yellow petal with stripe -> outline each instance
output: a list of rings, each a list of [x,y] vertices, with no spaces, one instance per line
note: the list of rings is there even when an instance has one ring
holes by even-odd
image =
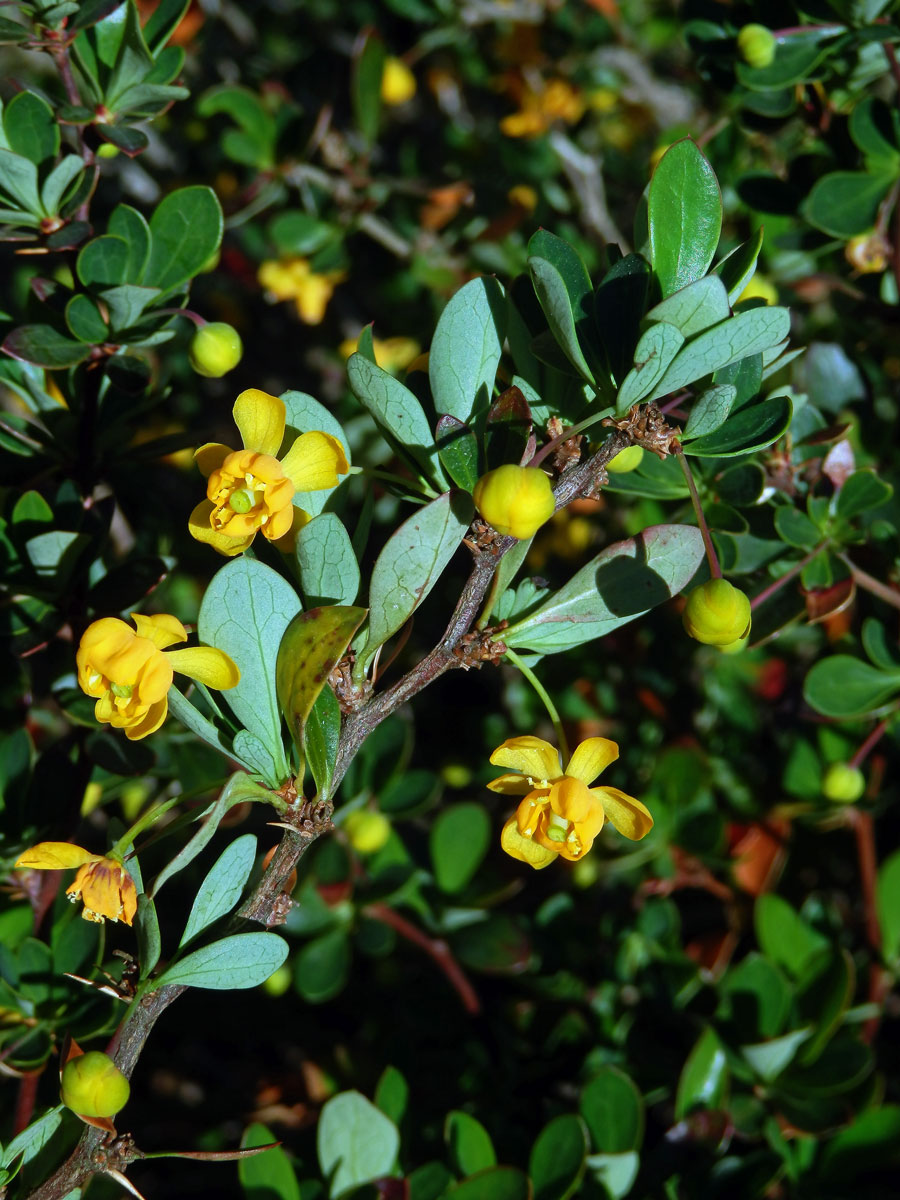
[[[619,749],[616,743],[606,738],[594,737],[582,741],[575,750],[566,769],[566,774],[586,784],[591,784],[607,766],[619,757]]]
[[[539,845],[531,838],[523,836],[518,830],[517,821],[515,815],[507,820],[501,833],[501,847],[508,854],[514,858],[527,863],[535,869],[541,869],[545,867],[557,857],[556,853]]]
[[[491,764],[517,771],[535,780],[554,780],[562,776],[562,771],[558,751],[548,742],[532,735],[525,735],[506,740],[490,757]]]
[[[252,544],[255,534],[255,530],[245,537],[235,538],[213,529],[210,523],[210,516],[214,508],[210,501],[204,500],[194,508],[189,518],[189,531],[196,540],[211,545],[217,552],[230,557],[239,554]]]
[[[208,646],[198,646],[169,651],[165,656],[167,661],[173,669],[217,690],[225,690],[235,687],[240,680],[240,670],[231,658],[222,650]]]
[[[500,776],[486,785],[489,789],[500,794],[517,796],[529,794],[534,789],[530,778],[518,773],[511,773]]]
[[[65,869],[82,866],[90,862],[99,861],[102,856],[93,854],[78,846],[64,842],[41,842],[25,851],[15,863],[16,867],[39,869]]]
[[[285,406],[281,400],[258,389],[247,389],[238,396],[233,409],[233,416],[241,435],[245,449],[277,457],[284,436],[285,424]]]
[[[653,819],[648,809],[638,800],[617,789],[608,787],[599,787],[590,790],[601,802],[608,819],[620,834],[632,840],[639,840],[645,836],[653,826]]]
[[[339,476],[347,473],[349,466],[343,447],[338,439],[322,431],[310,431],[297,438],[281,463],[285,476],[291,480],[297,491],[306,492],[334,487],[339,482]]]

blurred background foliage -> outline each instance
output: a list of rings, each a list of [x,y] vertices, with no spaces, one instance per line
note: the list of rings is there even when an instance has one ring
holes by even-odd
[[[304,858],[287,927],[292,959],[263,989],[221,998],[193,990],[166,1014],[137,1073],[128,1119],[143,1149],[217,1150],[279,1138],[285,1148],[240,1165],[144,1163],[138,1182],[147,1195],[241,1194],[256,1200],[329,1195],[327,1176],[354,1121],[373,1132],[370,1158],[329,1194],[394,1173],[361,1194],[414,1200],[525,1197],[585,1197],[894,1196],[900,1128],[895,982],[900,956],[900,860],[897,856],[898,504],[883,487],[838,514],[813,503],[857,467],[897,476],[900,137],[897,5],[877,0],[758,4],[608,0],[256,0],[255,4],[191,3],[168,43],[184,53],[173,75],[188,92],[112,126],[73,124],[96,156],[93,234],[123,200],[148,214],[177,186],[211,185],[225,214],[222,250],[194,280],[190,308],[239,329],[245,358],[225,379],[201,379],[189,369],[190,321],[166,316],[171,339],[143,350],[144,376],[122,386],[120,421],[93,463],[94,504],[84,507],[66,451],[67,408],[85,377],[3,357],[4,697],[10,728],[0,745],[7,864],[37,836],[103,839],[174,788],[202,800],[224,781],[223,764],[172,721],[148,743],[129,744],[96,726],[74,685],[72,640],[87,618],[147,603],[193,623],[212,565],[185,528],[197,491],[190,449],[230,431],[230,401],[244,387],[308,390],[344,420],[356,463],[391,470],[392,452],[351,404],[343,363],[370,322],[380,364],[403,373],[427,347],[443,303],[474,274],[522,275],[529,237],[540,225],[571,241],[595,273],[606,241],[631,250],[635,210],[660,152],[686,134],[701,144],[723,187],[723,254],[765,229],[753,296],[791,306],[797,358],[778,377],[812,414],[802,436],[730,463],[701,461],[698,480],[726,573],[756,596],[827,537],[832,544],[755,614],[754,647],[733,658],[688,641],[672,603],[579,653],[547,657],[541,674],[574,738],[612,736],[622,751],[608,782],[641,796],[657,820],[645,843],[601,839],[588,860],[533,875],[498,852],[503,805],[486,791],[489,752],[508,735],[550,731],[540,702],[512,668],[450,675],[370,737],[344,782],[335,832]],[[31,912],[10,878],[0,926],[0,1046],[41,1107],[55,1103],[55,1046],[67,1027],[82,1041],[115,1028],[116,1004],[50,974],[87,969],[99,937],[57,896],[52,946],[30,939]],[[661,520],[688,519],[684,488],[649,465],[554,518],[534,543],[525,571],[557,582],[591,551]],[[25,320],[33,278],[72,286],[75,248],[38,256],[41,240],[4,247],[4,337]],[[63,101],[53,57],[27,48],[3,26],[2,100],[24,88]],[[412,662],[441,632],[456,578],[444,578],[421,612],[403,660]],[[751,21],[776,33],[771,62],[747,62],[737,35]],[[236,808],[201,863],[208,867],[239,824],[275,841],[255,813]],[[160,910],[163,925],[191,903],[201,872],[175,879]],[[364,1106],[320,1120],[323,1105],[353,1088],[375,1102],[390,1130]],[[47,574],[33,539],[58,528],[73,533]],[[376,531],[398,522],[402,500],[386,485],[374,506]],[[57,439],[31,454],[23,413],[38,411]],[[830,766],[862,766],[865,790],[843,788]],[[128,948],[128,932],[114,928],[105,949]],[[40,1180],[40,1155],[13,1186]],[[78,1132],[64,1123],[47,1155]]]

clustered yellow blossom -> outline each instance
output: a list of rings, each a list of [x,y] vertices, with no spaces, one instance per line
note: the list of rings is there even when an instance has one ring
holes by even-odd
[[[409,367],[412,362],[421,355],[421,346],[413,337],[395,336],[384,339],[373,338],[373,348],[376,364],[389,373],[394,374]],[[345,360],[358,350],[358,337],[345,339],[339,346],[339,353]]]
[[[558,120],[572,125],[580,121],[585,109],[585,102],[581,94],[562,78],[555,78],[547,81],[539,91],[526,86],[519,99],[520,110],[508,115],[500,121],[500,130],[509,137],[534,138],[546,132]]]
[[[121,861],[94,854],[74,844],[62,842],[41,842],[23,853],[14,865],[18,868],[45,870],[78,869],[74,882],[65,891],[72,902],[83,901],[82,918],[88,921],[102,923],[106,919],[131,925],[137,909],[137,893],[135,883]]]
[[[313,272],[308,258],[293,256],[277,260],[269,260],[262,263],[258,272],[258,278],[261,285],[272,299],[277,301],[294,300],[299,318],[306,324],[315,325],[321,323],[336,286],[346,278],[346,271],[331,271],[321,274]]]
[[[607,818],[622,835],[634,841],[644,837],[654,825],[648,809],[639,801],[616,788],[589,786],[619,754],[617,743],[598,737],[586,739],[576,748],[563,772],[559,751],[542,738],[529,735],[508,739],[491,754],[490,763],[511,770],[488,784],[489,789],[505,795],[525,795],[514,815],[507,820],[501,834],[501,847],[512,856],[540,870],[559,856],[574,862],[585,857]]]
[[[76,657],[79,685],[86,694],[96,699],[95,716],[98,721],[123,729],[130,740],[138,740],[159,729],[167,714],[167,695],[176,670],[219,690],[232,688],[239,682],[240,672],[229,656],[215,647],[200,646],[171,650],[166,648],[187,640],[187,631],[176,617],[165,614],[149,616],[136,613],[131,615],[137,631],[118,618],[104,618],[91,624],[82,637]]]
[[[295,493],[331,488],[350,469],[341,442],[329,433],[311,430],[297,437],[282,459],[277,458],[285,434],[286,412],[283,401],[255,388],[240,393],[232,411],[244,448],[236,451],[220,443],[206,443],[194,454],[201,472],[207,476],[207,499],[196,506],[189,519],[189,530],[197,540],[208,543],[222,555],[235,556],[249,547],[257,532],[288,550],[297,530],[310,519],[307,513],[292,504]]]

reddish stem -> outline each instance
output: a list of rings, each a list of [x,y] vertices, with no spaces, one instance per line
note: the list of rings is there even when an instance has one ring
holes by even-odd
[[[787,583],[801,573],[804,568],[827,546],[827,542],[822,542],[795,564],[786,572],[751,599],[751,610],[755,610]]]
[[[675,452],[689,488],[692,503],[705,547],[711,578],[722,578],[722,572],[711,537],[690,467],[681,448],[676,446]]]
[[[869,1001],[881,1007],[887,990],[887,977],[878,959],[881,954],[881,930],[878,916],[876,895],[877,879],[877,858],[874,834],[874,822],[870,813],[853,808],[847,815],[855,835],[865,918],[866,937],[876,959],[871,962],[869,968]],[[881,1012],[867,1020],[863,1028],[863,1038],[868,1044],[874,1040],[880,1024]]]
[[[20,1079],[13,1120],[12,1136],[16,1136],[29,1126],[33,1117],[37,1095],[38,1083],[41,1072],[37,1071],[25,1074]]]
[[[860,767],[876,744],[887,730],[891,717],[886,717],[875,727],[850,760],[848,766],[855,768]]]
[[[366,906],[362,911],[363,915],[382,922],[425,952],[443,972],[458,995],[466,1011],[471,1015],[478,1015],[481,1010],[480,1001],[471,984],[452,954],[445,940],[431,938],[389,906],[379,903]]]

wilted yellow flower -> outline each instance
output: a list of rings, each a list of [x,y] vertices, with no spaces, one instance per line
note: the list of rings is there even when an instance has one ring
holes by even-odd
[[[138,632],[118,618],[104,618],[90,624],[82,637],[76,657],[79,685],[86,694],[96,699],[95,716],[98,721],[123,729],[130,740],[139,740],[159,728],[167,715],[167,695],[176,670],[219,690],[232,688],[239,682],[240,672],[229,656],[215,647],[200,646],[171,650],[166,648],[187,640],[187,631],[176,617],[164,614],[150,616],[134,613],[132,617]]]
[[[417,86],[415,76],[408,66],[400,59],[395,57],[388,57],[385,62],[382,77],[380,94],[383,103],[388,106],[400,106],[412,99],[416,92]]]
[[[394,374],[408,367],[421,353],[421,346],[415,339],[408,337],[396,336],[383,339],[373,338],[373,348],[377,365],[387,372]],[[339,345],[339,352],[345,360],[358,350],[358,338],[347,338]]]
[[[530,138],[538,136],[548,130],[556,120],[560,120],[570,124],[576,123],[584,114],[585,104],[582,95],[565,80],[557,78],[548,81],[540,92],[527,87],[520,98],[520,110],[503,118],[500,123],[500,129],[506,136]]]
[[[56,870],[78,868],[75,880],[65,891],[72,902],[83,901],[82,918],[89,921],[101,923],[106,919],[131,925],[137,908],[137,894],[134,881],[121,861],[94,854],[74,844],[63,842],[42,842],[24,852],[15,863],[16,868]]]
[[[321,274],[314,273],[307,258],[296,256],[288,258],[261,263],[258,273],[259,282],[274,300],[294,300],[299,317],[305,324],[316,325],[321,323],[335,287],[347,277],[344,271],[332,271]]]
[[[535,736],[528,735],[507,740],[490,756],[491,764],[512,769],[487,785],[490,789],[505,795],[525,795],[514,815],[507,820],[501,835],[501,847],[513,857],[541,870],[558,856],[574,861],[581,859],[591,847],[607,818],[621,834],[633,840],[641,839],[652,828],[653,818],[641,802],[615,788],[589,786],[605,768],[618,757],[618,745],[610,740],[598,737],[586,739],[575,750],[563,772],[559,752],[551,744]]]
[[[309,519],[309,515],[292,504],[294,493],[331,488],[350,469],[340,440],[327,433],[313,430],[299,436],[281,460],[277,458],[284,436],[287,416],[283,401],[255,388],[240,393],[233,408],[234,419],[242,438],[244,450],[235,451],[220,443],[205,443],[194,455],[201,472],[208,477],[207,498],[194,509],[189,519],[190,532],[197,540],[208,543],[222,555],[235,556],[246,549],[260,530],[268,540],[290,539]]]

